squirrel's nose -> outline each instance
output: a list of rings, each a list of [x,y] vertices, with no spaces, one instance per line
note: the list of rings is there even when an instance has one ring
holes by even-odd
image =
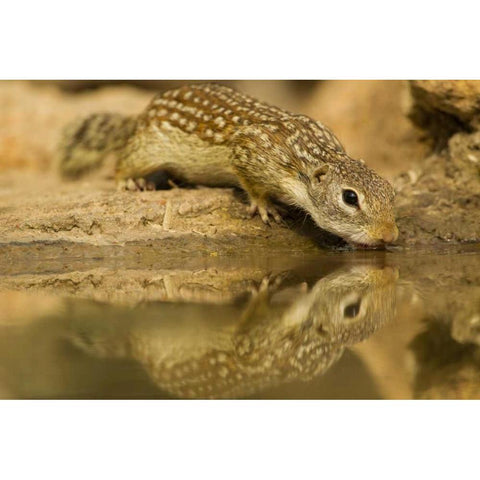
[[[393,228],[390,229],[383,232],[382,238],[385,243],[390,243],[396,240],[398,237],[399,231],[398,233],[398,229],[394,224]]]

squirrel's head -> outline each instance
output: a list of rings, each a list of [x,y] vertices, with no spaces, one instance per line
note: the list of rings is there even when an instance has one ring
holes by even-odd
[[[321,279],[312,289],[310,293],[311,303],[308,318],[313,321],[315,330],[331,343],[339,342],[343,345],[350,345],[360,342],[372,334],[379,326],[389,322],[394,318],[396,311],[397,286],[399,277],[399,270],[395,267],[386,266],[382,268],[371,265],[354,265],[339,270]]]
[[[313,209],[309,212],[318,226],[341,237],[348,242],[356,246],[378,246],[395,241],[398,236],[398,229],[396,225],[393,208],[394,200],[394,191],[389,182],[378,175],[360,161],[354,160],[345,155],[340,159],[323,164],[313,169],[307,183],[307,194]]]

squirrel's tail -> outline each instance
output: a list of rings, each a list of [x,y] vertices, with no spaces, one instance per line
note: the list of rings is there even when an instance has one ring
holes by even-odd
[[[135,130],[136,118],[117,114],[99,113],[73,122],[65,128],[58,150],[58,161],[60,172],[64,177],[75,178],[93,169],[100,167],[104,159],[109,153],[117,151],[122,148]]]

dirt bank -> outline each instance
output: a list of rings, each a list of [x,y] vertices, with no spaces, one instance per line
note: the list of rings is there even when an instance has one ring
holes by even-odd
[[[411,85],[413,103],[409,114],[413,121],[424,128],[431,139],[434,151],[406,173],[402,174],[396,179],[397,199],[397,216],[403,242],[407,245],[449,243],[476,243],[480,241],[480,81],[414,81]]]

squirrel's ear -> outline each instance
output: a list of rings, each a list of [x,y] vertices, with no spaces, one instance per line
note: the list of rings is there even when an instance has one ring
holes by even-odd
[[[321,182],[324,178],[324,177],[327,173],[329,169],[329,165],[328,164],[324,164],[316,169],[313,173],[313,177],[319,182]]]

